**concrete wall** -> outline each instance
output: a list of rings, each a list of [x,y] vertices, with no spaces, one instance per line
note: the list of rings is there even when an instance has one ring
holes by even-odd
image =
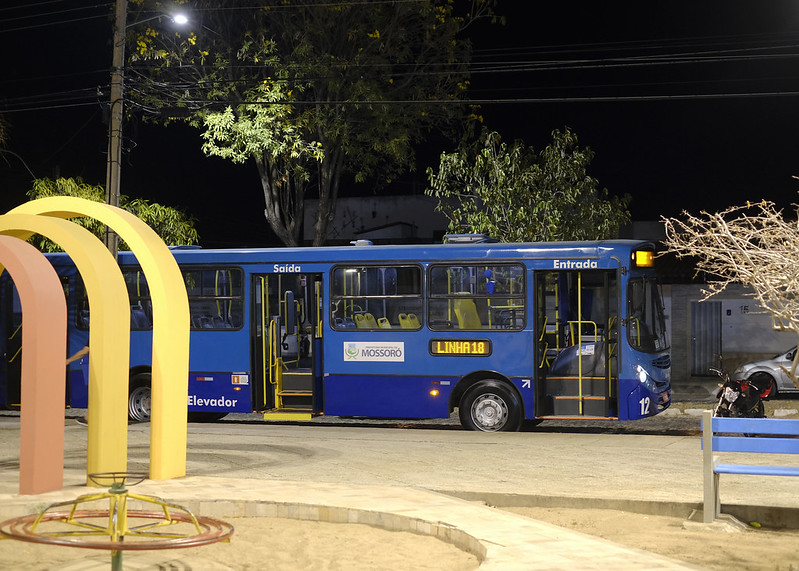
[[[742,286],[732,286],[719,295],[714,296],[707,301],[721,302],[720,323],[716,324],[721,334],[721,346],[724,368],[731,372],[741,363],[767,358],[789,348],[797,342],[796,333],[773,331],[770,315],[748,294],[752,291]],[[702,289],[707,287],[701,284],[674,284],[663,286],[664,303],[666,307],[668,323],[671,334],[672,379],[677,382],[691,380],[692,336],[703,332],[691,332],[691,302],[697,302],[703,297]]]

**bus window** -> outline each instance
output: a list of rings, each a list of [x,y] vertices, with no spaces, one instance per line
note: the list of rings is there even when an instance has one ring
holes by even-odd
[[[421,269],[417,266],[338,266],[332,270],[331,315],[331,323],[334,329],[378,330],[391,329],[421,329],[422,296],[421,291]]]
[[[186,286],[190,309],[192,329],[239,329],[243,324],[242,271],[236,268],[215,268],[217,269],[187,270],[182,271]],[[142,269],[124,268],[123,275],[128,292],[131,310],[131,330],[152,330],[152,304],[148,285]],[[89,308],[88,297],[81,281],[78,288],[76,324],[79,329],[89,329]]]
[[[152,309],[149,291],[146,280],[142,271],[138,270],[124,269],[123,276],[130,300],[131,314],[131,330],[152,330]],[[87,292],[79,275],[77,275],[76,300],[76,308],[75,317],[77,329],[88,330],[90,321],[89,301]]]
[[[430,268],[429,288],[428,319],[430,328],[434,330],[449,330],[454,329],[471,330],[498,329],[519,331],[525,326],[526,313],[524,269],[522,265],[499,264],[495,265],[435,265]]]
[[[646,352],[659,352],[668,348],[664,312],[660,294],[655,280],[648,278],[636,278],[629,281],[628,288],[628,314],[629,318],[628,341],[633,348]]]
[[[131,329],[136,330],[147,330],[152,328],[152,307],[149,290],[144,274],[141,270],[124,270],[123,275],[129,296],[131,308]]]
[[[237,268],[208,268],[200,270],[186,269],[183,273],[189,301],[192,329],[237,329],[243,326],[242,272]]]
[[[90,317],[88,295],[80,275],[76,273],[75,276],[75,300],[76,307],[75,316],[75,326],[80,330],[88,330]]]

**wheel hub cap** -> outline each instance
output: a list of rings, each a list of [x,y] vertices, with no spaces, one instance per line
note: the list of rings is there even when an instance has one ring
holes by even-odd
[[[474,403],[472,409],[472,416],[476,424],[484,430],[497,430],[503,426],[507,420],[508,410],[506,405],[503,400],[494,395],[486,395]]]

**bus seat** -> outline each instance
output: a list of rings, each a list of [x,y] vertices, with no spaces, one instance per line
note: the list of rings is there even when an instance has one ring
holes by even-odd
[[[131,329],[149,329],[151,325],[150,321],[144,311],[140,307],[136,306],[131,306]]]
[[[355,323],[358,328],[370,329],[374,329],[378,328],[377,322],[372,314],[367,312],[368,313],[356,314],[355,317]]]
[[[399,313],[398,315],[398,319],[400,323],[401,328],[405,329],[408,328],[412,328],[412,326],[409,319],[407,314],[405,313]]]
[[[345,317],[344,318],[338,317],[334,317],[334,323],[336,328],[356,328],[356,324],[352,317]]]
[[[410,328],[419,329],[420,327],[420,323],[418,318],[416,314],[414,313],[408,313],[407,316],[410,325],[409,326]]]
[[[193,328],[198,329],[208,329],[214,327],[213,322],[212,316],[208,315],[198,315],[192,317],[192,324]]]
[[[380,328],[387,329],[391,329],[391,325],[389,321],[386,317],[382,317],[377,320],[377,322]]]
[[[475,303],[472,299],[456,299],[454,302],[454,309],[460,329],[482,329],[482,323],[478,315]]]

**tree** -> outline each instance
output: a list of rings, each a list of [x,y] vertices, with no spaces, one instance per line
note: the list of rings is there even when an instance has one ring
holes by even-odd
[[[146,223],[170,246],[197,244],[198,235],[194,225],[194,219],[179,210],[142,199],[132,199],[122,194],[120,198],[120,207],[134,214]],[[44,178],[35,180],[32,188],[27,194],[31,200],[53,196],[71,196],[99,202],[105,202],[105,191],[103,187],[85,183],[81,178],[59,178],[55,180]],[[83,217],[72,221],[86,228],[102,240],[105,233],[105,226],[96,219]],[[29,240],[43,252],[61,251],[56,244],[40,235],[35,235]],[[130,250],[126,243],[120,242],[119,250]]]
[[[463,112],[458,102],[468,86],[469,43],[462,34],[473,21],[490,16],[495,0],[471,0],[459,14],[453,0],[422,0],[415,2],[352,3],[306,0],[256,7],[232,0],[196,3],[196,14],[203,14],[202,27],[185,34],[164,34],[151,27],[131,33],[132,61],[139,78],[131,95],[157,120],[164,121],[165,108],[180,109],[185,120],[202,131],[204,152],[237,162],[254,161],[263,187],[266,220],[286,245],[298,244],[305,196],[312,190],[320,201],[314,228],[314,245],[323,244],[344,174],[352,176],[357,183],[368,179],[386,182],[398,172],[414,167],[414,146],[433,128],[447,129]],[[150,0],[138,0],[144,8]]]
[[[681,258],[695,257],[697,270],[713,277],[704,291],[702,301],[723,291],[730,284],[737,283],[752,287],[754,297],[765,310],[771,314],[773,327],[778,330],[791,331],[799,335],[799,237],[799,226],[795,220],[786,220],[773,202],[763,200],[755,204],[748,203],[744,206],[733,206],[714,214],[703,211],[696,217],[685,211],[680,218],[664,218],[667,248]],[[799,389],[796,373],[799,356],[798,352],[788,373]]]
[[[478,138],[467,137],[453,153],[442,153],[438,169],[427,169],[429,187],[425,193],[439,199],[438,209],[449,218],[449,233],[485,233],[502,241],[551,241],[611,238],[617,236],[619,227],[629,221],[629,196],[609,197],[606,189],[599,190],[597,180],[586,173],[594,154],[589,148],[579,149],[577,136],[567,127],[563,132],[556,130],[552,133],[553,141],[539,154],[519,140],[507,145],[497,132],[484,129]]]

